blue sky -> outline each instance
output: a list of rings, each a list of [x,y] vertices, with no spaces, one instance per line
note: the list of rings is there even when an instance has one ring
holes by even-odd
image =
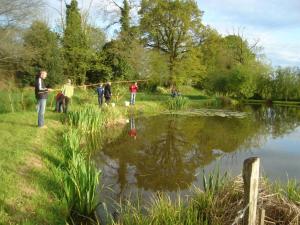
[[[204,11],[203,19],[203,23],[214,28],[223,35],[238,33],[248,40],[249,43],[252,44],[258,41],[258,45],[263,48],[262,52],[273,66],[300,66],[300,0],[214,0],[197,0],[200,10]],[[105,7],[111,10],[116,9],[114,5],[108,0],[94,0],[92,7],[93,10]],[[97,24],[103,24],[104,18],[97,14],[93,14],[93,22]],[[46,0],[48,4],[56,8],[60,9],[60,0]],[[86,8],[91,0],[78,0],[80,8]],[[58,13],[53,10],[49,10],[48,13],[51,18],[58,18]],[[123,0],[115,0],[120,3]],[[116,14],[112,17],[118,18]]]
[[[220,33],[224,35],[235,33],[241,33],[251,44],[258,40],[261,47],[263,47],[263,52],[270,61],[273,66],[300,66],[300,0],[288,0],[284,1],[280,0],[197,0],[199,8],[204,11],[203,22],[214,28]]]

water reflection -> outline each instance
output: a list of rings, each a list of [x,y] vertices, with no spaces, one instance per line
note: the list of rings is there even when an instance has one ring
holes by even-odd
[[[136,139],[137,133],[137,131],[135,125],[135,119],[133,115],[131,115],[130,120],[130,129],[128,133],[130,137],[133,137],[131,138]]]
[[[105,186],[109,186],[114,192],[109,191],[104,195],[109,195],[111,199],[118,199],[131,193],[143,192],[143,195],[148,195],[156,191],[162,191],[173,192],[179,190],[186,190],[193,184],[198,184],[201,178],[196,176],[202,168],[211,168],[219,157],[226,169],[235,169],[240,172],[242,160],[246,157],[256,155],[262,157],[265,161],[267,166],[266,170],[276,171],[268,159],[276,159],[276,155],[270,155],[274,141],[285,139],[287,134],[291,133],[295,134],[295,130],[300,124],[300,109],[293,107],[264,107],[260,105],[246,106],[240,109],[252,113],[248,118],[199,117],[177,116],[161,116],[135,119],[131,117],[127,126],[119,129],[118,135],[113,141],[109,140],[96,156],[97,164],[103,169],[103,176],[102,181]],[[285,160],[281,153],[277,160]]]

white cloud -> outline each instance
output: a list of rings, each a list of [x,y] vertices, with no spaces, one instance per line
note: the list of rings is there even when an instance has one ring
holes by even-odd
[[[217,0],[198,0],[198,2],[200,9],[205,11],[203,19],[205,23],[210,25],[215,28],[221,33],[225,35],[235,33],[242,33],[250,42],[258,39],[261,46],[263,46],[265,54],[272,61],[273,65],[279,65],[300,66],[300,59],[298,55],[300,51],[300,45],[298,40],[300,40],[300,12],[300,0],[291,0],[284,2],[277,0],[259,1],[261,0],[225,0],[221,1]]]

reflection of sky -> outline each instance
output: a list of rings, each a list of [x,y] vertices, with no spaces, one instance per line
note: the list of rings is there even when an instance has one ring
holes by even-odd
[[[273,139],[274,138],[269,137],[266,142],[259,148],[250,149],[246,151],[241,151],[237,153],[230,153],[225,155],[205,168],[208,171],[212,171],[218,164],[223,171],[227,171],[233,175],[237,175],[241,173],[243,164],[243,160],[249,157],[260,157],[261,161],[261,170],[262,174],[268,177],[272,180],[279,180],[284,181],[288,178],[286,177],[300,179],[300,148],[299,150],[300,142],[300,126],[292,132],[282,137]],[[201,183],[202,176],[198,177],[196,184],[197,183]],[[202,174],[202,169],[197,172]]]

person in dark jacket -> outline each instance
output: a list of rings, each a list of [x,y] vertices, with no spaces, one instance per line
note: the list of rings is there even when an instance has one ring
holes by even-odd
[[[36,77],[35,84],[35,95],[38,102],[37,106],[38,116],[38,127],[43,128],[45,128],[44,123],[44,117],[46,105],[46,103],[48,96],[48,92],[52,90],[51,89],[47,89],[44,82],[47,76],[47,71],[43,70],[42,69]]]
[[[97,87],[96,91],[98,95],[98,100],[99,106],[102,106],[103,102],[103,98],[104,92],[103,84],[102,83]]]
[[[109,103],[112,95],[111,88],[111,82],[107,82],[107,83],[104,88],[104,93],[105,101],[108,105]]]

